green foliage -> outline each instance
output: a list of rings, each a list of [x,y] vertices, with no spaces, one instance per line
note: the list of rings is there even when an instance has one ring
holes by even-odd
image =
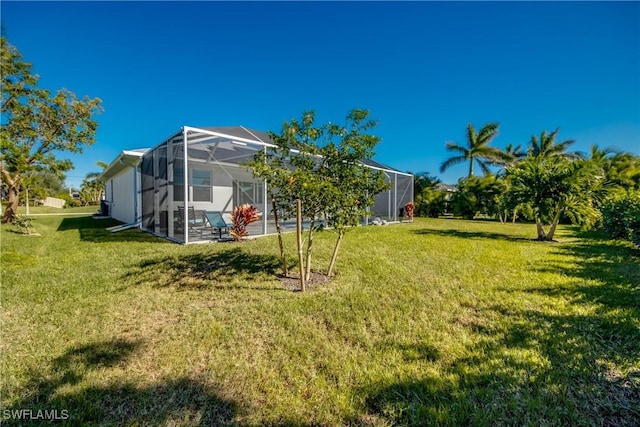
[[[31,64],[25,62],[17,49],[9,44],[5,38],[1,36],[2,78],[2,104],[0,110],[4,119],[0,131],[0,156],[2,179],[9,193],[9,205],[5,211],[2,221],[9,222],[13,220],[18,204],[18,195],[23,177],[35,171],[48,171],[59,176],[72,168],[72,162],[55,157],[61,152],[81,153],[85,147],[94,143],[98,123],[91,118],[95,114],[101,112],[101,99],[85,97],[79,100],[73,92],[63,89],[54,94],[48,90],[37,87],[38,77],[32,73]]]
[[[249,164],[255,176],[266,181],[276,200],[276,204],[282,220],[294,217],[294,203],[296,199],[302,200],[302,216],[310,221],[307,237],[307,275],[310,271],[310,257],[314,233],[321,218],[341,235],[347,227],[358,225],[361,218],[365,217],[367,208],[374,204],[374,195],[388,188],[383,172],[363,166],[362,161],[372,157],[379,138],[369,133],[377,124],[369,118],[369,111],[356,109],[347,114],[345,126],[332,123],[316,125],[314,111],[305,111],[300,118],[283,124],[280,134],[268,133],[277,147],[265,152],[259,152]]]
[[[472,219],[478,214],[492,216],[498,213],[501,207],[501,197],[505,190],[505,184],[502,179],[494,175],[490,175],[483,177],[472,176],[460,179],[458,183],[458,192],[454,193],[452,197],[452,203],[454,210],[454,214],[468,219]]]
[[[599,215],[598,206],[605,193],[605,176],[602,168],[596,161],[584,160],[579,154],[565,151],[575,141],[571,140],[556,143],[557,129],[550,133],[543,131],[539,140],[535,135],[531,138],[527,158],[514,162],[506,167],[505,177],[508,189],[502,198],[501,205],[503,209],[529,213],[536,223],[538,240],[552,240],[557,225],[562,217],[566,217],[574,223],[580,224],[587,229],[598,221]],[[547,225],[550,227],[548,232],[544,230]]]
[[[495,122],[491,122],[486,124],[478,133],[472,124],[467,124],[467,146],[462,146],[454,142],[448,142],[445,149],[460,154],[446,160],[440,167],[440,172],[443,172],[452,166],[468,161],[469,163],[469,177],[474,176],[474,162],[477,162],[484,174],[487,175],[491,173],[489,167],[490,165],[503,164],[513,158],[499,149],[489,146],[490,142],[497,136],[499,124]]]
[[[34,233],[34,230],[32,224],[32,218],[24,215],[16,215],[13,224],[16,228],[16,230],[19,234],[23,234],[30,235]]]
[[[582,160],[564,160],[555,155],[548,158],[529,156],[525,160],[507,168],[507,177],[509,185],[505,198],[513,209],[521,205],[531,212],[538,228],[538,238],[542,240],[552,240],[553,232],[562,215],[566,215],[573,223],[588,225],[595,223],[598,218],[597,204],[602,195],[602,185],[603,177],[601,171],[590,162]],[[548,235],[544,230],[544,225],[551,225]]]
[[[601,208],[602,216],[602,224],[605,231],[613,238],[629,240],[640,247],[640,191],[632,191],[622,196],[610,198],[605,202]]]
[[[572,140],[567,140],[560,142],[556,142],[556,137],[559,132],[559,128],[550,133],[549,134],[546,130],[542,132],[539,139],[534,134],[531,138],[529,145],[528,156],[535,159],[546,160],[550,159],[573,160],[580,158],[580,156],[576,153],[567,152],[567,149],[576,141]]]
[[[437,185],[442,182],[436,177],[432,176],[428,173],[420,173],[414,175],[414,197],[415,209],[414,214],[419,217],[431,217],[436,218],[445,212],[447,204],[447,193],[437,189]]]

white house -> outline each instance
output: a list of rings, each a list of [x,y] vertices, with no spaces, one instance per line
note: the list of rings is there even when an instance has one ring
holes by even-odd
[[[151,233],[182,243],[215,240],[216,233],[204,233],[212,212],[228,218],[235,206],[247,203],[254,205],[262,214],[261,221],[250,225],[250,235],[263,235],[275,232],[275,222],[271,211],[266,182],[256,179],[246,165],[259,151],[267,152],[275,147],[266,133],[240,126],[228,127],[197,128],[185,126],[154,148],[123,151],[102,174],[110,216],[130,226],[136,226]],[[413,175],[402,172],[371,160],[362,163],[367,167],[383,171],[392,188],[375,196],[375,203],[370,211],[372,217],[379,217],[388,221],[398,221],[399,211],[407,203],[413,200]]]
[[[109,210],[109,216],[126,224],[135,224],[139,223],[141,219],[140,164],[143,156],[149,149],[123,150],[119,155],[105,170],[100,177],[105,184],[105,201],[107,202]]]

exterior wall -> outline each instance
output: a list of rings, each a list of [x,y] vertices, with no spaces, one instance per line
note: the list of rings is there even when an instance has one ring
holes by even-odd
[[[135,209],[137,204],[135,201],[137,196],[135,189],[139,187],[138,183],[133,180],[139,179],[136,175],[134,167],[128,167],[106,182],[106,200],[109,202],[110,216],[115,219],[127,224],[136,222],[136,214]]]

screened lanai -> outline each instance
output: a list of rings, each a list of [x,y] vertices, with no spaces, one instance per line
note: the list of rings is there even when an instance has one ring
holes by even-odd
[[[274,146],[266,133],[239,126],[203,128],[184,127],[177,133],[146,153],[142,158],[140,169],[141,174],[142,214],[141,229],[183,243],[205,242],[224,238],[221,228],[211,223],[221,217],[226,223],[231,224],[231,215],[235,206],[247,203],[256,207],[260,213],[260,220],[250,225],[248,230],[250,237],[275,233],[275,224],[265,181],[254,179],[252,171],[245,166],[259,150],[271,150]],[[389,221],[399,221],[401,214],[400,209],[413,199],[413,176],[393,169],[373,161],[367,161],[366,166],[382,170],[392,188],[375,196],[375,204],[370,209],[370,218],[379,218]],[[286,231],[295,229],[294,221],[285,222],[280,225]],[[363,218],[363,223],[367,223],[369,218]]]

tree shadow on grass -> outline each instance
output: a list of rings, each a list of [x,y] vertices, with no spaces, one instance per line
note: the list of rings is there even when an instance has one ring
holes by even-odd
[[[202,382],[186,377],[167,379],[151,386],[139,386],[132,382],[124,382],[104,385],[100,384],[82,385],[88,374],[126,366],[141,345],[140,341],[114,340],[73,347],[61,356],[53,360],[47,371],[33,372],[23,398],[16,402],[3,413],[3,425],[11,426],[40,425],[47,422],[47,412],[49,419],[56,416],[57,422],[66,425],[170,425],[177,424],[200,425],[220,425],[231,424],[238,411],[237,405],[218,396],[216,392]],[[23,416],[6,417],[7,412],[11,414],[22,410]]]
[[[359,392],[366,396],[364,412],[355,422],[361,422],[362,418],[395,425],[577,425],[640,426],[640,411],[636,403],[640,401],[640,369],[628,368],[628,364],[640,353],[640,336],[617,337],[612,343],[610,336],[600,336],[601,332],[614,326],[616,319],[602,320],[598,316],[550,315],[531,310],[516,310],[497,304],[486,309],[485,313],[496,311],[510,320],[501,326],[494,325],[475,334],[474,344],[470,345],[462,356],[438,369],[438,375],[426,369],[417,377],[369,385]]]
[[[553,296],[571,297],[574,303],[597,305],[599,314],[603,316],[613,310],[623,310],[636,321],[640,320],[640,250],[625,242],[606,239],[601,233],[579,233],[580,239],[574,243],[559,246],[554,250],[560,255],[564,255],[560,260],[565,259],[568,255],[573,261],[568,263],[560,261],[548,262],[538,267],[538,271],[563,275],[575,279],[564,285],[558,285],[554,283],[535,288],[529,288],[524,291]]]
[[[536,239],[532,239],[520,237],[516,237],[512,235],[499,233],[490,232],[464,231],[452,229],[445,230],[423,229],[413,231],[417,234],[422,235],[429,235],[445,237],[454,237],[468,239],[484,239],[525,242],[526,241],[536,241]]]
[[[575,425],[640,426],[640,367],[638,360],[640,349],[640,267],[638,251],[624,242],[611,241],[596,233],[576,234],[579,239],[552,248],[558,255],[536,269],[541,272],[567,277],[573,280],[516,290],[509,288],[501,291],[521,293],[519,299],[535,301],[532,295],[543,295],[563,309],[554,309],[555,304],[533,304],[539,309],[532,309],[530,304],[514,306],[512,300],[474,303],[472,320],[454,321],[465,328],[469,345],[462,356],[441,368],[436,375],[424,370],[422,376],[372,385],[364,389],[366,417],[402,425]]]
[[[156,287],[171,287],[198,289],[203,288],[230,289],[242,288],[260,290],[274,290],[274,286],[261,286],[253,284],[273,280],[280,265],[279,259],[275,255],[250,254],[237,247],[214,253],[199,253],[184,255],[179,254],[146,260],[135,267],[127,273],[126,278],[140,284],[150,284]],[[275,289],[285,290],[276,284]]]
[[[80,217],[67,217],[63,218],[56,231],[62,232],[72,230],[78,230],[81,240],[94,243],[117,242],[129,241],[162,243],[169,244],[167,240],[162,239],[140,230],[136,228],[113,233],[107,230],[108,227],[122,225],[121,222],[111,219],[101,219],[97,220],[90,216],[84,216]]]

